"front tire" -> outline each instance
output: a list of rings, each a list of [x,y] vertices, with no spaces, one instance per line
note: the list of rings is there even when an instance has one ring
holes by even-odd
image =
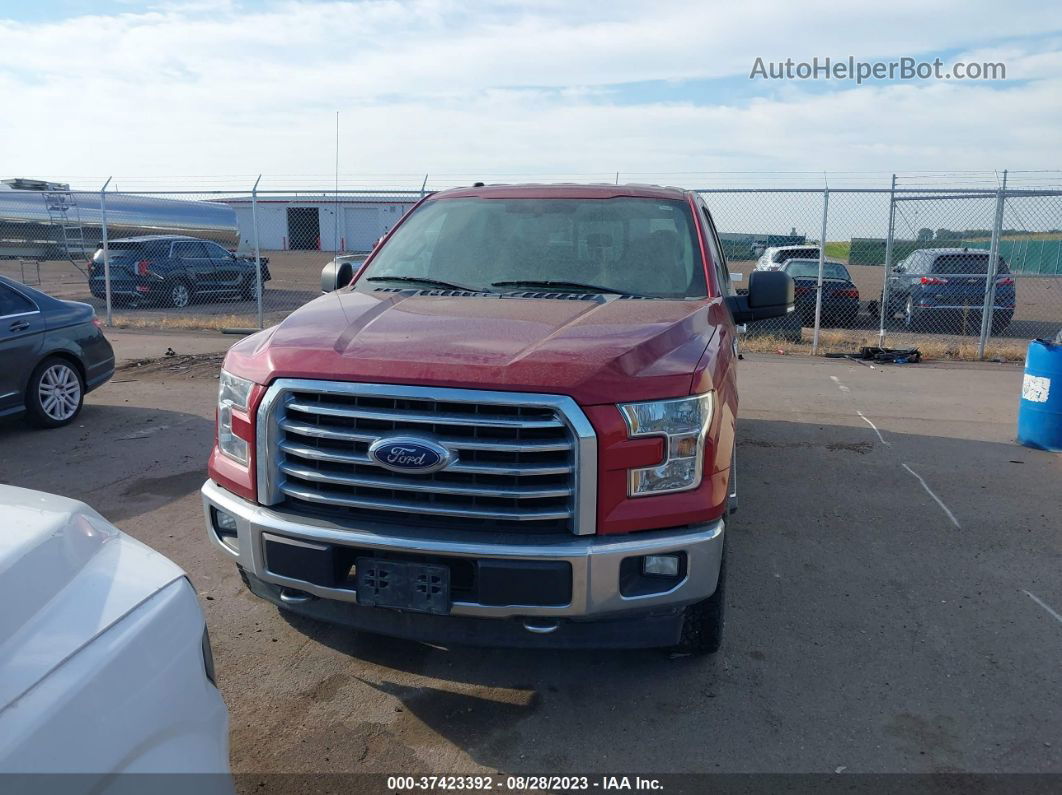
[[[27,388],[26,401],[27,417],[33,425],[43,428],[57,428],[69,424],[78,416],[83,405],[85,390],[84,382],[77,366],[62,357],[53,356],[45,359],[33,371]]]
[[[709,598],[685,608],[684,621],[680,640],[674,650],[678,652],[702,655],[713,654],[721,647],[725,618],[726,543],[724,544],[716,590]]]

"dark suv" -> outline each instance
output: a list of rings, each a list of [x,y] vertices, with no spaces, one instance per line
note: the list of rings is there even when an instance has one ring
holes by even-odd
[[[988,250],[961,248],[918,249],[893,268],[888,280],[888,303],[886,315],[891,318],[900,312],[903,325],[913,331],[929,329],[937,331],[954,328],[960,333],[975,333],[979,332],[987,285],[990,260]],[[1015,310],[1016,293],[1014,282],[1006,262],[1001,256],[998,263],[991,323],[992,334],[1002,334],[1010,324]]]
[[[243,298],[252,301],[256,295],[255,261],[236,256],[215,242],[182,236],[140,236],[109,241],[111,290],[112,298],[124,302],[152,306],[186,307],[195,298]],[[89,286],[93,296],[101,299],[105,297],[104,252],[100,246],[89,263]],[[262,284],[271,278],[264,260],[262,266]]]

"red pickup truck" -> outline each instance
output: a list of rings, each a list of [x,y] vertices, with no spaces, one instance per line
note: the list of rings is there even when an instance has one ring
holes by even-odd
[[[747,294],[735,295],[709,209],[697,193],[653,186],[479,185],[430,195],[409,211],[363,263],[330,263],[322,277],[327,294],[229,349],[220,378],[217,435],[202,493],[210,539],[234,561],[252,592],[290,611],[372,632],[442,643],[522,646],[605,647],[673,646],[700,653],[718,649],[723,625],[726,515],[735,507],[736,324],[792,312],[794,284],[783,272],[753,271]]]

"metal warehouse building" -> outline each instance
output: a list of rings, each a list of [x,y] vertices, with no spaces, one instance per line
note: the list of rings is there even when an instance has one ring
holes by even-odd
[[[348,252],[369,252],[376,240],[392,228],[402,216],[420,197],[419,191],[408,193],[340,195],[314,194],[292,195],[258,194],[255,210],[260,246],[264,250],[338,250]],[[240,235],[240,251],[254,250],[254,225],[252,215],[252,198],[248,196],[221,200],[236,210]]]

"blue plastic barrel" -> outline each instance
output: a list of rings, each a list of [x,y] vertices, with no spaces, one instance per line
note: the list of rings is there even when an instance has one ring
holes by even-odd
[[[1056,452],[1062,452],[1062,344],[1036,339],[1030,343],[1027,353],[1018,418],[1017,441],[1025,446]]]

